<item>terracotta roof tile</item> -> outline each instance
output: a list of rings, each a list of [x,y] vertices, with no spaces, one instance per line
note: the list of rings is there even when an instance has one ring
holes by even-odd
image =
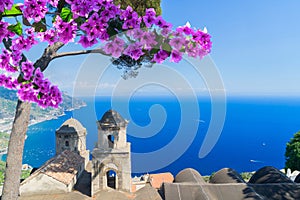
[[[84,162],[84,158],[77,154],[68,150],[65,150],[60,154],[49,160],[41,167],[30,176],[29,178],[34,177],[39,174],[42,173],[55,179],[58,181],[68,185],[72,182],[73,178],[77,175],[79,168]]]
[[[154,174],[150,174],[150,182],[151,186],[157,189],[159,189],[161,187],[162,183],[172,183],[174,180],[174,178],[172,174],[168,172],[166,173]]]

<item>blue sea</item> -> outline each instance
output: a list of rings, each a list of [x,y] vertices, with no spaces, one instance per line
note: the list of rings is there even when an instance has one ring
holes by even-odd
[[[201,159],[199,155],[199,151],[207,132],[212,116],[211,112],[212,106],[210,98],[197,98],[197,104],[200,114],[198,119],[193,118],[193,108],[189,108],[189,99],[180,102],[174,97],[140,97],[132,98],[128,101],[121,98],[112,105],[110,97],[97,97],[95,98],[82,98],[88,105],[74,111],[70,111],[57,119],[46,121],[29,127],[25,144],[23,163],[28,163],[34,167],[38,167],[55,155],[55,131],[63,122],[71,117],[78,119],[87,129],[87,148],[92,151],[97,141],[97,128],[96,123],[108,109],[116,109],[126,119],[130,119],[127,131],[127,139],[131,144],[132,158],[132,170],[134,174],[169,171],[175,175],[181,170],[190,167],[196,169],[203,175],[208,175],[225,167],[233,168],[240,172],[249,171],[254,171],[264,166],[273,166],[283,169],[285,161],[284,155],[286,144],[300,128],[300,98],[292,97],[228,97],[226,103],[226,116],[223,129],[215,145],[209,153]],[[190,123],[192,127],[185,126],[181,128],[183,121]],[[188,110],[189,115],[184,114],[183,108]],[[160,124],[157,128],[154,124]],[[195,123],[197,128],[195,133]]]

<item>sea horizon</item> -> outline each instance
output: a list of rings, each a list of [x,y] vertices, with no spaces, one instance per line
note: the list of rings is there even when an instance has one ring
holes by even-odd
[[[143,172],[145,173],[170,172],[175,175],[184,168],[194,168],[203,175],[208,175],[225,167],[233,168],[239,172],[248,172],[255,171],[264,166],[273,166],[280,169],[284,167],[284,159],[285,145],[300,128],[300,120],[296,117],[300,110],[300,103],[296,97],[276,97],[268,98],[254,97],[250,98],[233,96],[228,96],[225,103],[227,108],[225,121],[223,129],[219,139],[210,153],[203,158],[199,158],[198,154],[209,125],[211,118],[211,104],[209,96],[196,99],[200,110],[200,118],[192,120],[198,120],[199,126],[196,134],[184,153],[173,162],[156,170]],[[111,108],[115,109],[112,105],[110,97],[100,97],[83,97],[88,106],[72,111],[67,111],[66,115],[58,117],[57,119],[49,120],[30,126],[27,133],[28,137],[25,143],[23,162],[38,168],[46,161],[55,155],[55,132],[65,120],[73,117],[80,121],[87,130],[87,149],[92,150],[97,140],[97,133],[96,120],[99,120],[105,112]],[[135,124],[141,127],[147,127],[153,119],[149,115],[149,110],[154,106],[160,105],[156,111],[161,112],[162,107],[167,115],[166,121],[162,129],[150,137],[137,137],[137,133],[131,133],[136,129],[129,124],[127,131],[128,135],[128,141],[131,142],[131,151],[135,153],[141,154],[149,152],[158,151],[166,146],[175,138],[180,121],[181,110],[180,102],[174,97],[163,97],[157,98],[156,96],[144,98],[140,96],[131,98],[128,104],[121,99],[117,99],[115,103],[117,107],[123,104],[129,108],[130,116]],[[141,168],[143,163],[133,159],[132,161],[133,175],[138,175],[143,173],[135,173],[134,170],[138,164],[137,168]],[[164,155],[156,161],[164,160]],[[122,115],[124,115],[123,111],[116,110]],[[128,118],[125,113],[124,119]],[[150,133],[143,133],[149,136]],[[188,130],[184,130],[189,134]]]

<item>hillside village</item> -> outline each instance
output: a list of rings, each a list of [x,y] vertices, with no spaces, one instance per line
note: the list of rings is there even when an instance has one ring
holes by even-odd
[[[246,182],[235,170],[228,168],[224,168],[217,172],[210,178],[209,182],[205,182],[202,176],[195,170],[190,168],[184,169],[174,177],[171,173],[151,174],[146,174],[140,177],[131,178],[131,157],[130,159],[131,146],[126,137],[126,130],[128,122],[117,112],[109,109],[97,123],[98,131],[98,140],[96,145],[92,152],[86,149],[86,136],[87,132],[80,122],[72,118],[64,122],[56,132],[56,156],[49,160],[21,183],[20,192],[20,199],[50,199],[107,199],[122,200],[126,199],[147,200],[166,200],[221,199],[228,200],[255,199],[300,199],[300,175],[294,177],[294,181],[289,178],[283,173],[277,169],[272,167],[265,167],[259,170]]]

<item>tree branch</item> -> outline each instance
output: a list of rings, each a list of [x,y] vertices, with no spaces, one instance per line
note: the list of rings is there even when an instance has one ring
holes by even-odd
[[[45,49],[43,54],[34,64],[34,65],[36,68],[39,67],[41,68],[41,71],[43,71],[47,68],[49,64],[56,54],[57,51],[65,45],[61,42],[57,42],[52,45],[50,45]]]
[[[57,58],[69,56],[81,55],[88,54],[101,54],[107,56],[109,56],[109,54],[105,53],[106,52],[101,49],[95,49],[91,50],[87,50],[75,51],[71,52],[55,53],[57,54],[53,55],[52,60]]]

